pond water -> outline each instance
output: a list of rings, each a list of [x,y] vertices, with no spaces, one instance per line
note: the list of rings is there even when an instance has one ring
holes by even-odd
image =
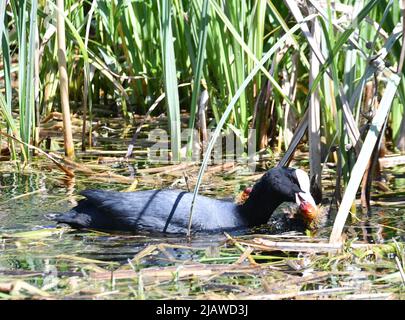
[[[20,170],[8,162],[0,162],[0,282],[18,279],[25,279],[36,287],[53,292],[57,297],[92,298],[104,292],[115,292],[116,287],[108,281],[102,288],[92,282],[87,282],[78,289],[69,281],[69,291],[63,284],[63,279],[71,279],[95,270],[114,270],[128,264],[138,271],[144,268],[160,266],[165,267],[184,263],[234,263],[240,255],[237,250],[226,245],[227,236],[223,234],[194,236],[191,241],[181,236],[142,234],[110,234],[88,230],[55,229],[56,225],[45,217],[47,213],[66,211],[75,206],[80,198],[78,194],[82,189],[95,188],[123,191],[130,186],[129,180],[138,179],[136,190],[169,187],[187,189],[187,180],[193,187],[198,167],[188,170],[166,171],[138,174],[138,170],[155,167],[146,161],[145,153],[126,163],[117,158],[110,158],[108,153],[89,155],[82,155],[82,162],[96,171],[96,176],[77,172],[75,178],[69,179],[46,160],[36,160],[27,168]],[[399,242],[405,242],[404,167],[387,170],[391,192],[377,193],[373,196],[373,211],[370,217],[359,214],[350,217],[346,231],[349,238],[372,243],[383,243],[395,240]],[[251,176],[259,177],[262,163],[258,166],[258,172],[250,173],[243,166],[211,172],[200,193],[217,198],[234,198],[238,191],[251,184]],[[114,298],[173,298],[178,294],[179,287],[162,286],[148,295],[139,288],[139,278],[135,292],[126,282],[119,293],[111,293]],[[300,233],[269,227],[238,232],[230,235],[237,236],[272,233],[282,237],[284,232],[289,231],[285,236],[309,238]],[[289,276],[291,272],[286,261],[298,257],[279,253],[274,256],[257,256],[258,261],[263,258],[265,263],[281,263],[277,267]],[[244,275],[242,280],[229,279],[237,285],[231,292],[244,291],[238,286],[247,284],[256,288],[260,286],[260,280],[256,275],[248,278]],[[331,168],[325,175],[324,198],[332,197],[334,172]],[[327,239],[331,230],[331,221],[314,235],[319,239]],[[202,289],[198,286],[185,292],[181,291],[181,297],[198,297]],[[100,172],[108,172],[129,178],[124,184],[120,179],[103,176]],[[127,262],[154,245],[158,247],[157,251],[152,250],[132,263]],[[329,287],[336,279],[332,276],[327,281]],[[116,145],[117,150],[126,150],[121,140],[121,147]],[[283,215],[284,206],[275,214]],[[319,288],[314,282],[308,288]],[[0,298],[10,296],[0,292]],[[337,213],[331,210],[331,218]],[[102,156],[103,164],[97,163]],[[371,280],[367,274],[364,279]],[[99,150],[106,149],[103,145]]]
[[[47,213],[66,211],[75,206],[81,197],[78,192],[87,189],[104,189],[122,191],[129,187],[128,183],[124,184],[114,181],[96,181],[90,176],[78,173],[74,179],[68,179],[61,173],[52,170],[46,171],[47,164],[40,163],[37,168],[28,169],[26,173],[17,170],[14,166],[0,162],[0,232],[10,232],[30,230],[56,226],[46,217]],[[373,239],[380,242],[386,239],[404,236],[405,224],[404,192],[397,178],[392,181],[400,187],[391,192],[375,196],[377,204],[373,206],[370,218],[359,213],[350,219],[349,233],[356,233],[360,238],[368,229],[372,233],[377,232],[379,238]],[[249,180],[249,173],[243,171],[242,176],[235,171],[230,174],[222,171],[210,176],[210,184],[202,187],[201,193],[215,198],[234,198],[243,187],[252,184]],[[149,177],[137,176],[138,181],[137,190],[157,188],[173,188],[187,189],[183,177],[177,180],[176,175],[153,174]],[[137,169],[127,170],[131,164],[111,163],[111,171],[119,172],[124,176],[130,176]],[[328,199],[332,197],[331,189],[324,189],[324,198]],[[401,173],[391,173],[395,176],[402,177]],[[255,176],[259,176],[260,172],[250,173]],[[332,209],[332,218],[336,211]],[[321,235],[327,235],[320,230]],[[331,227],[329,222],[326,228]],[[275,212],[280,213],[280,209]]]

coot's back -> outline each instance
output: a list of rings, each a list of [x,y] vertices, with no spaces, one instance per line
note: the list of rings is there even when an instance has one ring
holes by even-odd
[[[141,230],[174,233],[183,233],[187,232],[192,197],[192,193],[179,190],[171,190],[151,190],[132,192],[121,192],[98,190],[87,190],[80,193],[87,198],[79,201],[79,205],[67,213],[54,217],[56,221],[69,224],[78,228],[89,228],[109,230],[119,230],[134,231]],[[208,231],[236,229],[247,226],[245,219],[240,215],[238,206],[230,201],[218,200],[199,195],[196,199],[192,221],[192,231]]]

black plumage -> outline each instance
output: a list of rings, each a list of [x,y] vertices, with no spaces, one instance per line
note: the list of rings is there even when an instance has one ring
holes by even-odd
[[[187,232],[192,197],[192,193],[179,190],[162,189],[132,192],[121,192],[98,190],[87,190],[80,193],[87,198],[79,201],[78,205],[68,212],[56,215],[52,218],[58,222],[68,224],[75,228],[86,228],[106,230],[129,231],[137,231],[142,230],[155,232],[182,233]],[[266,223],[275,209],[283,202],[295,202],[297,193],[308,193],[303,190],[295,169],[280,167],[276,167],[266,172],[254,185],[247,200],[242,204],[237,204],[231,201],[219,200],[200,195],[196,198],[192,222],[192,232],[212,232],[238,229],[256,226]]]

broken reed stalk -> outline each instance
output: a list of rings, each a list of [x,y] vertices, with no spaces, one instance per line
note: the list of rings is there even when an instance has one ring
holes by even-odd
[[[135,181],[134,180],[133,178],[127,177],[109,172],[103,172],[99,173],[95,171],[89,167],[78,163],[73,161],[68,158],[64,158],[60,157],[60,160],[71,166],[76,170],[89,176],[92,176],[93,179],[101,181],[106,181],[110,182],[112,181],[116,181],[120,183],[126,183],[131,184]],[[57,158],[57,155],[53,155],[56,156]]]
[[[254,265],[256,266],[248,265],[232,265],[224,264],[226,265],[217,264],[219,265],[211,264],[192,264],[186,265],[179,265],[164,267],[157,267],[145,268],[138,272],[131,270],[119,270],[112,272],[91,272],[90,277],[95,280],[109,280],[112,273],[116,280],[133,278],[141,276],[144,281],[152,280],[151,282],[158,280],[173,279],[175,273],[178,278],[193,277],[209,277],[218,274],[226,273],[230,274],[247,273],[266,268],[266,266]]]
[[[61,164],[51,155],[47,153],[39,148],[24,142],[21,140],[15,137],[0,131],[0,135],[3,135],[10,139],[11,139],[27,147],[28,149],[32,149],[45,156],[49,159],[69,177],[74,177],[74,173],[72,171],[65,167]]]
[[[311,290],[293,292],[277,294],[277,293],[273,294],[255,295],[251,295],[246,298],[249,300],[273,300],[290,299],[301,296],[305,296],[316,295],[317,298],[321,295],[330,295],[338,293],[344,293],[355,292],[356,287],[343,287],[341,288],[331,288]]]
[[[397,265],[402,281],[402,282],[405,286],[405,273],[403,269],[403,267],[400,260],[399,260],[398,256],[395,256],[395,261]]]
[[[382,147],[382,143],[384,135],[388,120],[388,116],[387,116],[381,131],[379,133],[378,138],[376,143],[368,165],[366,171],[362,180],[363,183],[361,193],[361,197],[362,207],[365,208],[367,214],[371,215],[371,207],[370,203],[371,197],[371,188],[374,174],[377,170],[378,159],[380,155],[380,150]]]
[[[57,0],[57,29],[58,51],[58,62],[60,81],[60,94],[63,119],[64,145],[66,157],[73,158],[75,157],[72,131],[71,124],[69,101],[68,88],[68,80],[66,60],[66,41],[65,37],[64,10],[64,0]]]
[[[392,101],[394,97],[401,78],[396,74],[391,74],[391,76],[387,79],[388,83],[381,101],[380,106],[374,117],[359,155],[351,173],[349,181],[336,217],[330,238],[330,243],[341,243],[341,237],[345,223],[354,200],[362,178],[367,166],[373,150],[391,107]]]
[[[62,165],[59,161],[62,161],[71,166],[76,170],[77,170],[88,175],[92,175],[96,179],[104,181],[108,180],[109,181],[113,180],[118,181],[121,183],[133,183],[133,179],[120,175],[112,173],[106,172],[98,173],[86,166],[82,164],[77,163],[73,161],[68,158],[63,158],[55,154],[49,154],[39,148],[32,145],[28,144],[17,138],[0,131],[0,135],[4,135],[4,136],[17,142],[25,146],[29,149],[35,150],[49,159],[60,169],[69,177],[74,177],[75,175],[73,171]]]
[[[251,255],[252,251],[253,251],[251,247],[250,249],[249,247],[246,249],[238,243],[238,241],[225,232],[226,233],[224,233],[228,240],[234,245],[235,245],[242,254],[239,258],[235,263],[235,264],[239,264],[241,263],[247,258],[251,264],[255,265],[257,264]]]
[[[270,252],[274,251],[297,252],[322,253],[337,253],[343,251],[344,247],[343,243],[314,242],[304,242],[274,241],[268,240],[261,238],[255,238],[252,240],[238,240],[238,244],[246,246],[251,247],[257,250]],[[378,249],[381,251],[391,252],[395,250],[391,244],[379,244],[357,243],[350,243],[349,248],[354,249],[367,250]]]
[[[381,158],[378,159],[380,167],[385,168],[393,167],[401,165],[405,165],[405,155],[395,155],[391,156],[388,156]],[[405,116],[404,119],[405,121]]]
[[[91,73],[88,61],[84,60],[85,65],[83,70],[84,72],[83,95],[83,101],[82,99],[83,104],[82,127],[82,143],[81,150],[84,151],[86,150],[86,141],[85,137],[86,133],[87,111],[90,110],[89,117],[90,115],[89,128],[89,137],[88,144],[90,148],[92,145],[92,132],[91,111],[92,107],[91,102],[92,104],[91,95]],[[88,20],[86,26],[85,40],[84,43],[85,50],[87,50],[91,24],[92,20],[92,16],[95,9],[96,4],[96,0],[93,0],[90,10],[88,14]],[[90,90],[90,95],[88,94]]]
[[[48,297],[51,295],[50,294],[42,290],[37,288],[30,284],[22,280],[17,280],[10,283],[6,283],[0,284],[0,292],[5,292],[10,294],[11,295],[16,296],[21,295],[23,291],[27,292],[32,295],[37,296],[43,297]]]
[[[311,96],[310,100],[309,109],[308,126],[309,148],[310,170],[310,180],[314,179],[315,183],[320,190],[321,186],[321,140],[320,142],[321,134],[320,103],[319,90],[315,90]],[[319,72],[320,66],[319,60],[316,57],[315,51],[311,51],[311,60],[309,85],[311,87],[314,80]],[[320,48],[321,34],[321,28],[317,18],[312,21],[313,28],[312,35],[318,48]]]
[[[259,238],[256,238],[251,241],[246,241],[240,240],[239,243],[246,246],[249,246],[258,250],[267,251],[277,251],[300,252],[309,252],[336,253],[342,250],[343,248],[342,244],[318,243],[294,242],[276,241],[272,241]]]

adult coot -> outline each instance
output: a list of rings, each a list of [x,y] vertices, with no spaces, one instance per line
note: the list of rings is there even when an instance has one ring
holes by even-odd
[[[80,193],[87,198],[79,201],[78,205],[68,212],[51,217],[58,222],[68,224],[75,228],[87,228],[103,230],[130,231],[144,230],[153,232],[176,233],[187,233],[189,216],[192,197],[192,193],[179,190],[164,189],[132,192],[121,192],[98,190],[86,190]],[[310,193],[310,184],[308,176],[303,170],[283,167],[276,167],[266,172],[254,185],[245,201],[239,204],[229,201],[215,199],[200,195],[196,198],[192,220],[192,232],[215,232],[255,226],[267,223],[274,210],[283,202],[295,202],[300,205],[301,210],[309,212],[317,207]]]

